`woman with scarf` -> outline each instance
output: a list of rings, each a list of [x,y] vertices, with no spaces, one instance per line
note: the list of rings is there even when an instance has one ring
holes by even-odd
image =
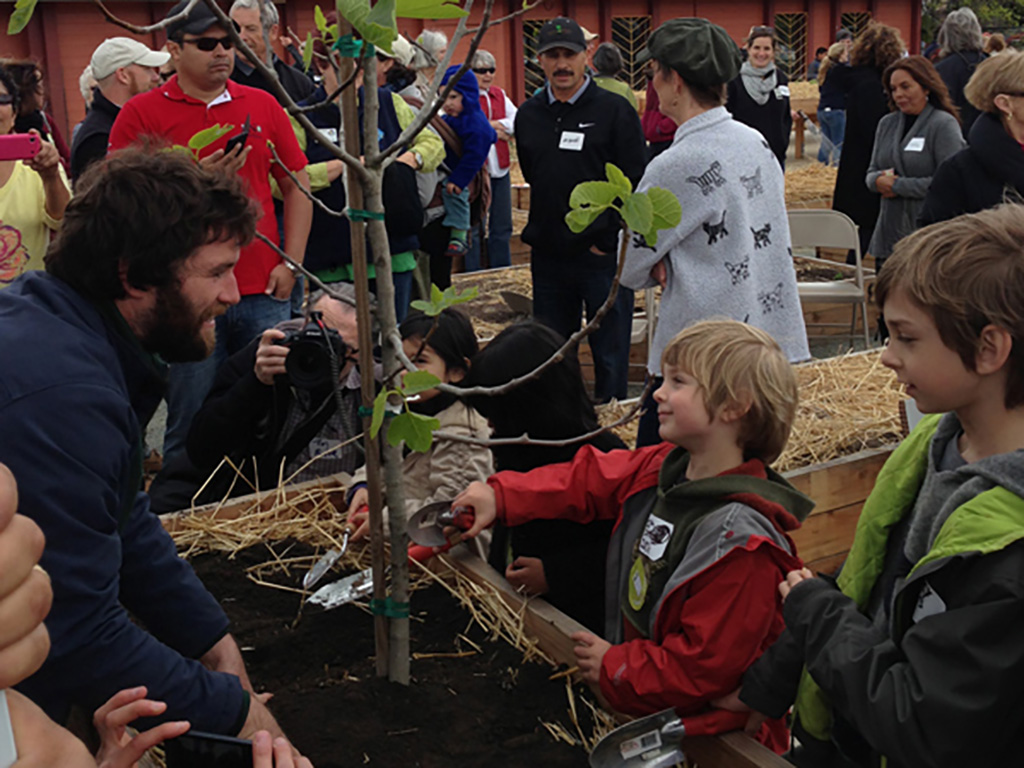
[[[728,84],[726,106],[735,119],[759,131],[765,139],[784,170],[793,119],[790,107],[788,79],[775,65],[775,32],[771,27],[755,26],[751,30],[746,43],[748,58],[743,63],[738,77]]]

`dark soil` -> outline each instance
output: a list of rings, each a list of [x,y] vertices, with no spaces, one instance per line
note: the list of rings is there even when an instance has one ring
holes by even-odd
[[[274,692],[270,706],[287,734],[317,768],[374,765],[390,768],[466,768],[502,766],[543,766],[547,768],[583,768],[588,764],[583,748],[555,742],[539,722],[569,722],[564,681],[548,681],[551,670],[545,665],[522,662],[522,654],[503,642],[490,642],[449,593],[438,586],[415,592],[412,598],[411,644],[413,653],[452,653],[472,649],[456,635],[462,633],[485,651],[465,658],[437,658],[412,661],[413,684],[406,688],[375,677],[373,623],[369,614],[353,604],[327,612],[308,604],[296,628],[291,627],[299,607],[298,595],[256,585],[244,576],[244,567],[269,560],[266,548],[258,547],[240,553],[232,562],[221,556],[205,555],[192,561],[198,574],[226,610],[256,690]]]

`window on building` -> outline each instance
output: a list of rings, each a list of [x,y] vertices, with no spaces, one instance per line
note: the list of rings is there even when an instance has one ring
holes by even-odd
[[[547,20],[542,19],[538,20],[523,20],[523,51],[525,96],[528,98],[545,83],[545,77],[537,59],[538,37],[541,29]]]
[[[635,62],[637,58],[649,39],[651,32],[651,16],[624,16],[612,18],[612,41],[619,49],[622,56],[624,67],[620,77],[634,90],[642,91],[646,89],[646,80],[644,72],[644,66]]]
[[[850,31],[854,38],[856,39],[866,27],[872,18],[870,12],[843,12],[840,18],[840,26]]]
[[[776,34],[776,51],[775,56],[776,66],[791,80],[802,80],[806,78],[808,35],[807,13],[803,12],[796,13],[777,13],[774,18],[774,26]]]

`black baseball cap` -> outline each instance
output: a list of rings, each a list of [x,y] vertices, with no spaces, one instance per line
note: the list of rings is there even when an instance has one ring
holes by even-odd
[[[537,51],[538,55],[555,48],[565,48],[576,53],[583,52],[586,48],[585,37],[581,27],[574,21],[565,17],[557,17],[546,22],[541,29],[538,36],[538,46]]]
[[[703,86],[716,86],[730,82],[738,75],[742,61],[737,45],[723,28],[703,18],[677,18],[665,22],[652,33],[645,48],[637,55],[635,62],[640,64],[653,59],[670,67],[688,82]]]
[[[219,24],[219,20],[203,0],[200,1],[193,7],[186,18],[173,22],[166,27],[166,32],[168,39],[179,39],[183,34],[200,35],[206,31],[215,24]],[[165,18],[179,14],[187,7],[189,0],[180,0],[169,12]]]

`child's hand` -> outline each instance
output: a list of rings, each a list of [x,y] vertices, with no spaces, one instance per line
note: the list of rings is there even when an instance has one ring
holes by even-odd
[[[447,182],[445,187],[448,194],[451,195],[458,195],[462,193],[462,189],[449,181]]]
[[[805,567],[799,570],[790,571],[786,576],[786,580],[780,583],[778,588],[784,602],[791,591],[795,586],[804,581],[810,579],[815,578],[813,573]]]
[[[353,494],[347,512],[347,521],[354,531],[349,538],[351,542],[359,541],[368,534],[369,527],[368,491],[366,486],[360,486]]]
[[[491,526],[497,517],[495,491],[485,483],[477,481],[472,483],[453,500],[452,508],[463,507],[471,507],[474,512],[474,521],[471,527],[462,533],[463,540],[473,538],[485,529]]]
[[[599,684],[600,678],[600,672],[604,656],[611,647],[611,644],[599,637],[589,632],[576,632],[571,635],[572,640],[577,643],[573,650],[583,679],[595,686]]]
[[[121,690],[94,712],[93,723],[101,739],[101,746],[95,760],[99,768],[134,768],[148,749],[161,742],[182,735],[190,728],[189,721],[177,721],[167,722],[133,736],[126,731],[126,727],[139,718],[158,716],[166,710],[166,703],[146,699],[147,689],[143,687]]]
[[[759,731],[762,724],[769,719],[768,716],[753,710],[747,705],[741,701],[740,696],[741,688],[738,688],[730,693],[717,699],[713,699],[711,703],[713,707],[730,711],[739,712],[751,712],[750,717],[748,719],[744,729],[747,734],[753,736]]]
[[[519,556],[506,568],[505,577],[515,589],[523,588],[526,594],[532,596],[539,596],[549,592],[549,586],[546,579],[543,563],[539,558]]]

